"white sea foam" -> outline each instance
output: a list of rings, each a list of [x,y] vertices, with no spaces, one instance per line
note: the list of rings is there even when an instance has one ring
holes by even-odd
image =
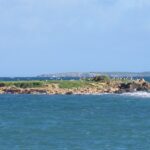
[[[121,95],[127,96],[140,97],[146,98],[150,98],[150,92],[134,92],[130,93],[124,93]]]

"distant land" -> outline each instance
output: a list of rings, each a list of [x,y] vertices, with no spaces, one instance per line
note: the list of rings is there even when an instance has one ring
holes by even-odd
[[[127,78],[134,77],[150,77],[150,72],[69,72],[65,73],[57,73],[43,74],[36,77],[42,77],[57,78],[67,78],[65,77],[69,78],[67,77],[78,78],[88,78],[101,75],[107,75],[111,77],[117,77],[115,78],[124,77],[129,77]]]
[[[0,81],[0,94],[37,94],[58,95],[72,95],[72,94],[76,95],[93,94],[114,93],[121,94],[119,93],[136,92],[150,92],[150,82],[149,82],[144,79],[137,79],[117,78],[111,78],[107,76],[97,76],[95,77],[86,79],[70,80],[66,80],[60,79],[62,80],[40,80],[32,81],[34,80],[26,81]]]

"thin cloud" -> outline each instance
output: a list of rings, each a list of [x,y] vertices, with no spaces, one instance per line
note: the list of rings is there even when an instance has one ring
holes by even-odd
[[[128,21],[131,18],[129,13],[140,11],[141,15],[146,10],[144,9],[150,6],[150,0],[114,0],[110,1],[106,0],[98,1],[100,0],[42,0],[44,1],[38,0],[10,0],[8,1],[4,0],[0,0],[0,10],[1,12],[0,17],[2,24],[1,26],[16,27],[20,28],[20,30],[25,30],[29,32],[35,32],[40,30],[46,32],[46,31],[50,32],[55,31],[55,29],[75,28],[91,30],[96,27],[99,31],[110,30],[119,26],[123,19],[124,18],[128,17]],[[148,22],[149,18],[145,18],[144,22]],[[138,13],[134,15],[139,15]]]

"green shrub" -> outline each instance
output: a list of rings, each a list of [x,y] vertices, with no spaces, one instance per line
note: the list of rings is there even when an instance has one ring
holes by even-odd
[[[97,76],[93,78],[92,77],[92,81],[99,82],[109,82],[110,81],[110,77],[108,76]]]
[[[13,84],[17,87],[22,88],[30,88],[39,87],[43,86],[43,82],[37,81],[26,81],[22,82],[16,82]]]

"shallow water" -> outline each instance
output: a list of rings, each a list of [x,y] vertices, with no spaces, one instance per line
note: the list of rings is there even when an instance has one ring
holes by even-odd
[[[131,94],[125,95],[104,95],[70,96],[58,96],[36,95],[0,95],[0,150],[71,150],[146,150],[150,149],[150,97],[141,95],[132,95]]]

